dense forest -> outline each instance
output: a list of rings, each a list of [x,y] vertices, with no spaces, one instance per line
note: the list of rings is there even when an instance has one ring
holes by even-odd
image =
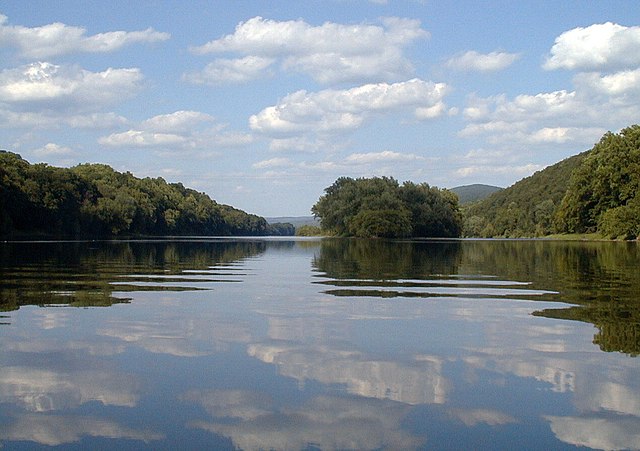
[[[458,197],[448,190],[442,190],[424,183],[419,185],[408,181],[401,185],[394,179],[389,177],[357,178],[340,177],[329,187],[325,189],[325,193],[312,208],[312,213],[320,219],[322,229],[326,232],[341,236],[397,238],[398,237],[459,237],[462,231],[462,217],[458,208]]]
[[[483,200],[464,207],[464,235],[471,237],[530,237],[561,233],[597,233],[606,238],[634,239],[640,235],[640,132],[640,126],[634,125],[623,130],[618,134],[608,133],[590,150],[564,160],[520,181],[507,189],[497,192]]]
[[[287,224],[268,225],[265,219],[216,202],[205,194],[185,187],[179,183],[168,183],[162,178],[138,178],[129,173],[121,173],[104,164],[84,164],[69,168],[58,168],[43,164],[31,164],[14,153],[0,150],[0,236],[39,234],[67,237],[157,235],[293,235],[294,227]]]

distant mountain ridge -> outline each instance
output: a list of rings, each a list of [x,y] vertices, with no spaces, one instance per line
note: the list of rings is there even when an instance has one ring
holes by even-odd
[[[279,223],[284,224],[288,223],[292,225],[297,228],[306,225],[316,226],[320,227],[320,221],[316,218],[312,216],[295,216],[291,217],[269,217],[265,218],[268,224],[277,224]]]
[[[449,189],[458,196],[460,205],[478,201],[486,198],[496,192],[503,190],[503,188],[495,186],[482,184],[473,184],[469,185],[459,186]]]

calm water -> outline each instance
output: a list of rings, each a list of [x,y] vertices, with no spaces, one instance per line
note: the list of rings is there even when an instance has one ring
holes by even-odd
[[[570,243],[539,241],[421,241],[198,239],[162,242],[0,243],[0,447],[7,449],[61,448],[70,449],[509,449],[640,448],[640,332],[640,245],[636,243]]]

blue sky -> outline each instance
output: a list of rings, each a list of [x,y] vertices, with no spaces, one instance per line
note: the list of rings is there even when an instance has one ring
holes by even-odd
[[[306,215],[323,191],[339,177],[387,176],[443,187],[482,183],[506,186],[564,158],[592,147],[602,134],[640,122],[640,6],[637,1],[433,1],[429,0],[219,1],[58,1],[0,2],[0,148],[17,152],[30,161],[65,167],[87,162],[105,163],[140,177],[158,176],[203,191],[218,201],[264,216]]]

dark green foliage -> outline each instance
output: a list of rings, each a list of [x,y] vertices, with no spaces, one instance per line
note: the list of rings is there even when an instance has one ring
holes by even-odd
[[[287,223],[275,223],[271,224],[268,224],[267,229],[267,234],[271,236],[291,236],[295,235],[296,230],[293,224]]]
[[[640,234],[640,126],[635,125],[622,130],[619,134],[607,133],[591,150],[567,159],[534,174],[480,202],[468,206],[465,210],[465,236],[494,237],[519,237],[542,236],[554,233],[597,233],[610,238],[634,239]]]
[[[325,193],[312,208],[312,213],[320,218],[322,229],[330,233],[344,236],[393,238],[400,237],[456,237],[460,235],[462,220],[458,209],[457,196],[451,192],[424,184],[416,184],[406,181],[401,187],[395,179],[387,177],[363,178],[355,179],[342,177],[325,189]]]
[[[564,160],[532,175],[501,191],[496,192],[482,201],[469,205],[463,210],[465,217],[464,236],[487,237],[520,237],[543,236],[554,232],[553,219],[557,208],[566,193],[571,175],[586,156],[586,152]]]
[[[69,169],[51,167],[44,164],[31,165],[18,155],[8,152],[0,152],[0,235],[23,234],[42,234],[64,236],[178,235],[266,235],[269,231],[266,220],[226,205],[220,205],[203,193],[185,187],[179,183],[168,183],[161,178],[136,178],[130,173],[120,173],[103,164],[84,164]]]
[[[319,226],[311,225],[303,225],[295,228],[295,236],[305,236],[309,237],[314,236],[321,236],[324,234],[322,230]]]
[[[495,186],[480,184],[474,184],[470,185],[460,186],[449,189],[458,196],[459,202],[461,205],[482,200],[494,193],[503,189],[499,187]]]
[[[599,231],[610,237],[636,238],[640,231],[640,208],[638,196],[640,189],[640,125],[635,125],[622,130],[619,134],[607,133],[594,147],[579,168],[573,173],[556,220],[560,230],[570,233],[581,233]]]

